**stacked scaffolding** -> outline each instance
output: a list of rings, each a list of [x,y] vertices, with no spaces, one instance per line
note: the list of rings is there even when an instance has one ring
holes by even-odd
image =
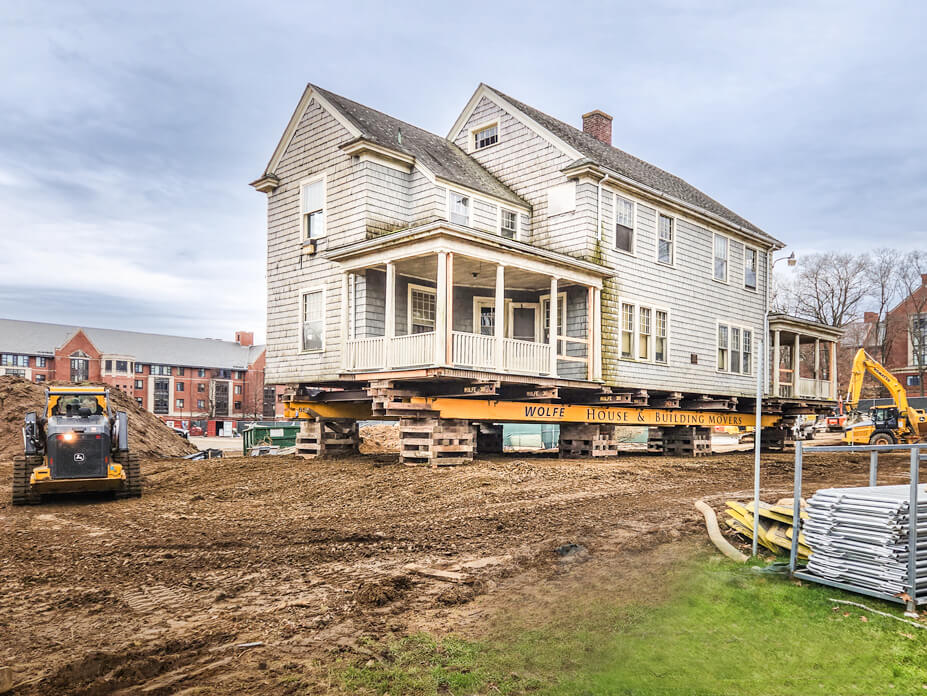
[[[814,494],[807,506],[808,518],[803,525],[803,534],[812,552],[806,572],[831,581],[845,584],[861,590],[896,596],[906,594],[917,601],[927,598],[927,491],[927,486],[918,487],[916,519],[916,552],[914,559],[916,570],[916,592],[909,588],[910,485],[823,489]]]

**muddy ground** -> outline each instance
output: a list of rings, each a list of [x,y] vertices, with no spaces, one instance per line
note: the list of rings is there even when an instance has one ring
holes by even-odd
[[[241,458],[195,462],[156,459],[143,463],[146,491],[140,500],[63,499],[35,507],[10,507],[8,463],[0,476],[0,636],[0,665],[13,665],[18,694],[211,693],[283,694],[308,681],[319,694],[338,690],[327,670],[335,659],[371,659],[363,640],[419,631],[477,633],[493,613],[583,578],[582,567],[613,575],[615,593],[659,595],[663,570],[673,559],[706,547],[704,525],[692,502],[704,497],[719,510],[726,498],[748,499],[752,493],[752,454],[740,452],[694,460],[632,456],[597,462],[508,456],[480,460],[469,466],[443,469],[405,468],[391,454],[312,462],[289,457]],[[867,457],[824,454],[805,458],[806,495],[828,484],[864,484],[868,475]],[[764,456],[764,498],[774,499],[792,494],[792,458],[786,454]],[[881,482],[903,482],[907,463],[901,456],[884,465]],[[588,551],[563,558],[555,550],[567,543],[581,544]],[[444,579],[432,577],[434,569],[452,573]]]

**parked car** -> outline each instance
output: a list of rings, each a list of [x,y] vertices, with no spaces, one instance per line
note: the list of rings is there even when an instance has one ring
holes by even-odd
[[[188,431],[189,435],[194,436],[204,436],[204,431],[202,427],[196,426],[191,426]]]

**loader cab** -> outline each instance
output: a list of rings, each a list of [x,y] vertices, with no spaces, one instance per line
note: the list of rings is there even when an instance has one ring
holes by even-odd
[[[869,414],[870,419],[876,430],[896,430],[899,426],[899,411],[897,407],[893,406],[875,406],[870,409]]]

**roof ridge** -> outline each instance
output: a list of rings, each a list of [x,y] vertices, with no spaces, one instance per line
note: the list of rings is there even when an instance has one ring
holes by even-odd
[[[183,336],[171,334],[148,332],[75,324],[66,324],[55,322],[49,322],[30,320],[26,320],[4,317],[0,317],[0,321],[17,322],[27,324],[37,324],[51,327],[55,327],[77,331],[80,330],[103,331],[107,331],[132,334],[140,336],[153,336],[163,338],[173,338],[202,341],[217,341],[229,344],[233,346],[237,345],[246,348],[250,346],[244,346],[232,340],[206,337]]]

